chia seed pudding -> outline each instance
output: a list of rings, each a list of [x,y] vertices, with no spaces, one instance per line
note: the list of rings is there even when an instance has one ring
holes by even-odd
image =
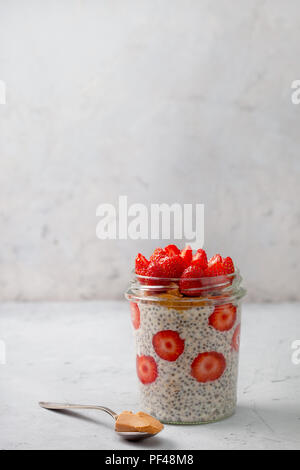
[[[151,283],[143,276],[137,275],[126,295],[130,303],[132,321],[136,346],[136,361],[140,392],[140,405],[143,410],[164,423],[190,424],[214,422],[230,416],[234,413],[237,399],[237,385],[239,354],[239,342],[241,318],[241,299],[246,293],[240,286],[241,278],[237,269],[229,275],[218,276],[212,283],[212,278],[188,279],[189,283],[182,284],[180,279],[151,278]]]
[[[152,356],[156,361],[158,373],[157,378],[153,383],[145,384],[140,383],[141,408],[163,422],[188,423],[208,422],[218,420],[233,414],[236,404],[238,364],[238,353],[232,346],[232,340],[236,326],[240,324],[240,307],[237,308],[237,317],[234,327],[229,331],[218,331],[208,324],[208,320],[215,307],[205,306],[200,306],[181,311],[152,303],[139,302],[140,318],[140,328],[134,331],[136,343],[136,351],[138,356]],[[203,383],[198,382],[191,374],[191,364],[198,355],[207,351],[215,351],[224,355],[226,363],[226,369],[220,378],[214,381]],[[157,332],[165,330],[176,331],[185,342],[184,351],[176,361],[170,362],[160,358],[153,348],[152,339]]]

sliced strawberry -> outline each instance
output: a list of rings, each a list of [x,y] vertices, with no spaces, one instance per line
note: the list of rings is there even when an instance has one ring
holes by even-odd
[[[150,277],[159,277],[159,278],[163,277],[164,272],[161,266],[158,262],[151,262],[148,267],[146,271],[147,274],[146,275]]]
[[[146,271],[145,275],[150,278],[159,278],[157,279],[146,279],[145,282],[148,285],[162,285],[162,281],[158,280],[165,277],[165,273],[163,269],[159,263],[157,262],[151,262],[148,267]]]
[[[225,257],[227,258],[223,259],[223,265],[224,273],[227,274],[231,274],[235,272],[234,264],[231,258],[229,257]]]
[[[164,249],[160,248],[156,248],[150,258],[150,262],[156,262],[160,259],[166,256],[166,251]]]
[[[152,356],[139,356],[137,355],[136,361],[136,365],[137,373],[139,380],[144,384],[148,384],[153,383],[156,379],[158,375],[157,365],[156,362]]]
[[[154,335],[152,342],[155,351],[159,357],[167,361],[173,362],[177,360],[179,356],[183,353],[185,340],[181,339],[179,335],[176,331],[169,330],[161,331]]]
[[[189,267],[190,263],[191,264],[193,256],[193,252],[191,247],[188,245],[181,251],[180,255],[183,259],[184,260],[184,264],[185,268]]]
[[[136,258],[135,263],[135,270],[136,274],[141,275],[145,275],[147,269],[149,265],[149,261],[140,253],[139,253]]]
[[[207,256],[205,250],[202,249],[198,249],[195,255],[193,256],[192,261],[192,265],[197,265],[203,268],[204,269],[206,269],[208,265]]]
[[[158,262],[159,265],[162,269],[164,274],[163,277],[168,278],[180,278],[185,268],[184,262],[183,258],[179,255],[174,255],[171,257],[167,257],[161,258]]]
[[[139,329],[140,325],[140,312],[139,308],[137,304],[133,302],[130,302],[131,318],[134,329]]]
[[[212,277],[216,276],[223,275],[225,274],[223,266],[223,261],[221,255],[218,254],[214,256],[208,261],[208,265],[206,271],[206,275],[210,277]]]
[[[192,363],[191,368],[191,375],[199,382],[205,383],[206,382],[214,381],[220,378],[224,372],[226,368],[226,361],[224,356],[220,353],[213,351],[211,352],[205,352],[200,354],[196,357]]]
[[[231,344],[233,349],[238,352],[239,351],[240,343],[240,334],[241,326],[242,325],[238,324],[235,330],[233,335],[232,342]]]
[[[195,265],[191,265],[184,271],[181,277],[179,284],[180,292],[185,295],[190,296],[197,296],[201,295],[201,290],[197,290],[202,287],[201,279],[204,275],[204,269],[200,266]]]
[[[209,320],[209,324],[214,328],[219,331],[229,331],[234,325],[237,317],[236,310],[237,310],[235,306],[231,304],[220,305],[215,307],[214,312],[210,315]]]
[[[163,250],[166,252],[167,256],[171,257],[180,254],[180,251],[176,245],[169,245]]]

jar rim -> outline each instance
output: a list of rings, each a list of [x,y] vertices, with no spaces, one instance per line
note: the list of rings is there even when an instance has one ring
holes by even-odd
[[[191,284],[195,283],[195,287],[190,287],[184,290],[180,290],[179,286],[180,278],[161,278],[138,275],[134,272],[134,277],[128,289],[125,294],[126,299],[130,301],[156,302],[180,305],[191,304],[193,305],[200,302],[206,303],[219,304],[229,303],[238,301],[246,295],[246,290],[241,285],[242,278],[238,269],[233,272],[235,273],[210,277],[191,278],[187,281]]]

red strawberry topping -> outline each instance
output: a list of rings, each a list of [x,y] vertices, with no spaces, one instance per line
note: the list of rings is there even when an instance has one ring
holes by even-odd
[[[166,256],[166,251],[164,249],[160,248],[156,248],[150,258],[150,262],[156,262],[160,259]]]
[[[226,368],[226,361],[224,356],[220,353],[213,351],[211,352],[205,352],[200,354],[196,357],[192,363],[191,368],[191,375],[199,382],[205,383],[207,382],[214,381],[220,378],[224,372]]]
[[[185,340],[181,339],[179,335],[176,331],[169,330],[165,330],[159,332],[155,334],[152,341],[155,351],[159,357],[167,361],[173,362],[177,360],[179,356],[183,353]]]
[[[219,331],[228,331],[234,326],[237,316],[236,311],[236,307],[231,304],[220,305],[215,307],[214,311],[209,318],[209,324],[214,328]]]
[[[183,259],[184,261],[184,265],[186,269],[191,263],[193,258],[193,253],[191,248],[189,245],[181,251],[180,255]]]
[[[205,250],[199,248],[193,257],[193,251],[189,245],[180,251],[176,245],[169,245],[164,248],[156,248],[151,256],[149,260],[139,253],[136,258],[135,265],[135,271],[139,278],[140,283],[146,285],[157,285],[166,286],[171,278],[173,282],[179,279],[179,288],[182,294],[188,296],[198,296],[207,294],[210,290],[215,288],[222,289],[231,285],[234,279],[235,268],[232,259],[229,257],[224,258],[219,254],[215,254],[208,262]],[[143,279],[144,276],[151,279]]]
[[[202,287],[202,283],[200,279],[204,276],[204,269],[200,266],[195,265],[191,265],[184,271],[181,277],[179,284],[180,292],[188,296],[196,296],[201,295],[201,290],[196,290]]]
[[[179,255],[174,255],[171,257],[167,257],[161,258],[158,262],[159,265],[163,271],[164,274],[163,277],[168,278],[180,278],[185,268],[184,262],[183,258]]]
[[[164,251],[166,252],[167,256],[171,257],[177,255],[181,254],[180,253],[180,251],[176,245],[168,245],[169,246],[165,247],[165,249]]]
[[[140,312],[139,308],[137,304],[133,302],[130,302],[131,316],[131,318],[134,329],[138,329],[140,326]]]
[[[165,273],[163,269],[159,263],[157,262],[151,262],[148,267],[145,274],[147,277],[154,278],[163,278],[165,277]],[[163,283],[158,279],[146,279],[145,282],[148,285],[160,285]]]
[[[139,253],[136,258],[135,263],[135,270],[136,274],[141,275],[146,275],[146,271],[149,265],[149,261],[140,253]]]
[[[159,263],[155,262],[151,262],[148,267],[146,271],[146,275],[150,277],[155,277],[160,278],[164,276],[164,272],[162,268]]]
[[[232,340],[232,348],[236,351],[238,352],[239,351],[240,343],[240,334],[241,326],[242,325],[238,324],[234,332]]]
[[[138,356],[137,354],[136,362],[137,374],[140,381],[144,384],[148,384],[153,383],[156,379],[158,375],[157,366],[156,362],[152,356]]]
[[[192,264],[195,265],[202,267],[204,269],[206,269],[208,265],[207,256],[205,250],[202,249],[198,249],[196,253],[193,257],[192,260]]]
[[[216,276],[223,275],[225,274],[223,266],[223,261],[221,255],[217,254],[218,255],[213,256],[208,262],[206,273],[207,276],[212,277]]]
[[[235,270],[233,261],[232,260],[230,257],[226,257],[223,261],[223,266],[225,274],[230,274],[234,273]]]

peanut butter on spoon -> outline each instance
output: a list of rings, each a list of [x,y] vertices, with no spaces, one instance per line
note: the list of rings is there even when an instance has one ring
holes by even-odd
[[[135,414],[130,411],[124,411],[120,414],[119,414],[116,420],[115,429],[118,432],[137,432],[153,434],[153,435],[159,433],[164,427],[162,423],[150,415],[141,411]]]

